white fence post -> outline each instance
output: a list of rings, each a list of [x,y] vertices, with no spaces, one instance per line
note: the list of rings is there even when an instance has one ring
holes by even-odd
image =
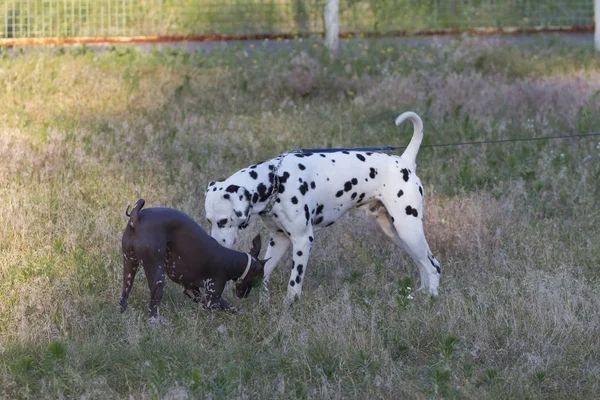
[[[324,12],[325,30],[325,39],[330,51],[333,53],[337,52],[339,41],[339,0],[326,0],[325,8]],[[598,3],[600,0],[594,0]]]
[[[594,12],[595,30],[594,41],[595,49],[600,52],[600,23],[599,19],[600,13],[600,0],[594,0]]]

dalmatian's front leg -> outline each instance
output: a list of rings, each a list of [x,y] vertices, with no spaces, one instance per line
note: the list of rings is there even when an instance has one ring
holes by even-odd
[[[293,262],[287,294],[286,301],[293,301],[296,297],[300,297],[305,274],[307,269],[308,261],[314,238],[312,226],[308,225],[302,233],[297,235],[292,235],[291,240],[293,248]]]
[[[265,271],[263,281],[265,290],[260,291],[260,302],[262,303],[269,300],[269,295],[267,286],[270,276],[289,247],[290,240],[284,232],[272,220],[264,218],[263,221],[270,233],[269,243],[264,259],[267,260],[264,270]]]

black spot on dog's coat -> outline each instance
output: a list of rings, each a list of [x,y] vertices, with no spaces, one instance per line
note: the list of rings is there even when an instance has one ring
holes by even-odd
[[[303,195],[305,195],[308,190],[308,183],[306,182],[304,182],[299,188],[300,193]]]
[[[255,192],[252,197],[252,201],[253,203],[257,203],[259,198],[259,194],[256,192]]]
[[[316,209],[316,214],[318,215],[322,213],[324,206],[323,204],[319,205],[318,205]]]
[[[423,190],[421,186],[419,186],[419,191],[422,197],[424,195]]]
[[[303,255],[302,251],[298,251],[297,254],[298,256],[302,256]]]
[[[376,169],[371,167],[370,170],[369,178],[374,179],[376,177],[377,173]]]
[[[302,275],[303,271],[303,265],[301,264],[299,264],[296,269],[297,269],[297,273],[300,275]]]
[[[349,154],[349,152],[347,151],[342,151],[343,154]]]
[[[293,286],[291,287],[295,286],[295,283],[292,279],[290,282],[290,286]]]
[[[305,204],[304,208],[306,221],[306,224],[307,226],[310,219],[310,211],[308,205]]]
[[[225,199],[229,199],[230,198],[229,194],[224,194],[223,197]]]
[[[323,222],[323,218],[324,220],[323,216],[319,216],[315,221],[315,224],[318,225]]]
[[[402,168],[404,169],[401,169],[401,171],[403,175],[403,180],[406,182],[408,182],[409,178],[409,170],[405,169],[407,168]]]
[[[357,192],[355,192],[351,195],[351,199],[354,200],[356,198],[357,194]]]
[[[397,192],[397,197],[400,197],[404,194],[403,190],[399,190],[398,194]]]
[[[313,236],[309,236],[309,241],[312,242],[313,242],[314,239]]]
[[[315,189],[316,188],[316,184],[313,180],[310,185],[311,189]]]
[[[278,176],[278,179],[280,183],[286,183],[287,180],[290,176],[289,172],[285,171],[283,174],[283,175]]]
[[[336,197],[340,197],[345,193],[343,192],[345,191],[341,190],[336,193]]]
[[[266,201],[269,196],[269,194],[266,185],[265,185],[262,183],[260,183],[257,187],[257,191],[260,197],[260,200],[261,202]]]
[[[353,185],[352,186],[352,182],[349,181],[344,184],[344,191],[348,192],[349,191],[351,190]]]
[[[361,154],[356,154],[356,156],[360,161],[364,162],[366,161],[365,157]]]
[[[296,283],[300,284],[301,280],[301,276],[298,275],[296,278]]]
[[[296,196],[292,197],[291,201],[293,204],[297,204],[298,202],[298,200]]]
[[[407,206],[405,210],[406,210],[407,215],[411,215],[415,217],[418,217],[418,212],[417,210],[413,208],[409,205],[410,206]]]
[[[237,192],[237,191],[239,188],[239,186],[235,185],[229,185],[225,190],[227,191],[225,192],[233,193]]]
[[[298,166],[300,170],[305,170],[305,168],[306,168],[303,164],[299,163]]]
[[[254,179],[256,180],[258,176],[257,172],[253,170],[251,171],[250,171],[249,175]]]
[[[428,258],[433,267],[435,268],[439,275],[440,273],[441,275],[441,268],[434,262],[435,258],[432,256],[428,256]]]

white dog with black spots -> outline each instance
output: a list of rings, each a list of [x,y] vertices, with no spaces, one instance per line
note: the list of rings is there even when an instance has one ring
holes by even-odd
[[[271,274],[291,243],[293,250],[293,264],[287,292],[288,301],[300,296],[315,231],[331,225],[352,208],[361,207],[374,216],[386,235],[396,244],[404,248],[418,266],[422,289],[428,290],[430,294],[437,296],[440,277],[440,265],[431,252],[423,231],[423,187],[416,173],[416,158],[423,136],[423,125],[419,115],[406,111],[395,120],[397,126],[407,119],[413,123],[414,130],[412,139],[402,155],[398,156],[369,151],[309,152],[304,151],[290,152],[240,170],[222,182],[210,182],[206,191],[205,204],[206,217],[211,225],[211,235],[224,246],[230,248],[235,244],[240,230],[247,226],[251,217],[257,213],[270,233],[270,241],[265,257],[265,287]]]

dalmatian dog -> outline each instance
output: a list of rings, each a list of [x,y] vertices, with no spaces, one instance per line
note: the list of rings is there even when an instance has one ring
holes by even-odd
[[[374,216],[385,234],[396,244],[404,248],[418,267],[421,283],[420,290],[425,289],[433,296],[437,296],[440,277],[440,265],[430,250],[423,231],[423,187],[416,173],[416,157],[423,138],[423,126],[421,118],[414,112],[405,112],[396,118],[396,126],[408,119],[413,123],[413,136],[402,156],[354,149],[335,151],[292,151],[240,170],[222,182],[210,182],[206,191],[205,202],[206,217],[211,226],[211,235],[223,246],[230,248],[235,244],[240,230],[246,228],[252,216],[259,215],[271,235],[265,259],[264,285],[291,243],[293,250],[293,265],[287,289],[287,301],[300,296],[315,232],[321,228],[330,226],[349,210],[356,207],[364,208],[368,214]]]

